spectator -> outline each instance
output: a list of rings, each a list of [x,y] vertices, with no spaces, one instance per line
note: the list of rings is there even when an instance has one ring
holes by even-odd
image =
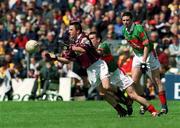
[[[124,4],[124,8],[125,7],[123,11],[132,11],[133,7],[133,5],[132,0],[125,0],[123,6]]]
[[[42,67],[44,67],[46,63],[46,61],[51,61],[47,59],[49,58],[46,57],[46,54],[49,52],[46,50],[42,50],[40,59],[39,64],[40,65],[37,67],[39,71]]]
[[[109,8],[111,8],[109,6],[106,2],[106,0],[99,0],[97,4],[97,5],[99,8],[100,11],[101,9],[103,16],[105,13],[108,9]]]
[[[40,97],[44,95],[48,89],[50,85],[52,82],[56,82],[59,81],[59,75],[57,67],[56,68],[52,61],[48,62],[45,62],[45,65],[41,68],[40,72],[41,84],[43,89],[41,94]]]
[[[35,23],[36,19],[36,17],[34,13],[34,9],[33,11],[34,8],[30,8],[30,10],[29,8],[27,12],[26,21],[27,21],[32,24]]]
[[[81,16],[78,11],[76,6],[73,6],[71,10],[70,15],[71,19],[70,17],[71,21],[80,21],[81,20]]]
[[[46,1],[43,1],[42,4],[42,17],[43,21],[48,22],[50,21],[52,17],[52,13],[50,9],[51,4]]]
[[[157,31],[152,31],[149,35],[149,40],[153,43],[154,47],[155,51],[156,49],[157,54],[161,52],[160,49],[157,48],[159,43],[160,43],[161,39],[160,41],[158,33]]]
[[[37,40],[38,38],[37,37],[37,33],[35,33],[35,29],[34,31],[32,24],[33,23],[27,22],[25,24],[25,35],[27,36],[28,40]]]
[[[21,33],[20,31],[15,39],[15,42],[19,48],[24,49],[25,49],[25,46],[28,40],[29,40],[27,36],[25,34],[25,30],[23,29],[22,28]]]
[[[15,39],[18,35],[17,29],[14,23],[10,23],[9,26],[9,31],[8,29],[9,35],[9,39],[11,39],[15,40]]]
[[[161,11],[165,16],[165,18],[164,18],[166,22],[169,20],[171,12],[169,8],[165,5],[162,5],[161,7]]]
[[[177,15],[178,14],[179,6],[178,7],[179,3],[178,5],[178,0],[173,0],[172,3],[171,2],[168,6],[169,9],[170,7],[171,12],[171,16]]]
[[[65,15],[64,15],[62,20],[63,20],[64,23],[67,27],[69,24],[71,19],[71,15],[69,10],[68,9],[65,13]]]
[[[147,19],[152,19],[155,14],[159,14],[160,11],[159,0],[151,0],[146,3],[147,13]]]
[[[4,57],[4,63],[5,61],[7,68],[8,66],[11,71],[11,69],[14,70],[13,67],[14,69],[15,63],[13,61],[11,53],[6,53]]]
[[[0,57],[3,57],[5,54],[5,48],[4,41],[1,41],[0,39]]]
[[[37,97],[38,83],[39,85],[38,81],[39,79],[39,74],[37,75],[36,73],[35,75],[35,70],[33,69],[31,69],[29,70],[27,76],[28,74],[28,78],[35,78],[34,84],[32,89],[31,94],[29,98],[31,100],[35,100]]]
[[[63,13],[67,11],[68,9],[68,4],[67,0],[54,0],[53,3],[52,7],[55,8],[56,8],[62,12]]]
[[[115,11],[113,10],[109,10],[107,13],[108,21],[109,23],[114,24],[115,24],[116,20],[116,18]]]
[[[8,35],[9,35],[8,31],[4,26],[2,22],[0,22],[0,40],[5,41],[7,41],[9,39]]]
[[[165,36],[166,37],[162,38],[162,40],[158,42],[158,44],[156,48],[158,52],[161,51],[161,52],[168,48],[170,43],[172,42],[170,41],[169,37]]]
[[[118,0],[112,0],[110,4],[109,4],[107,8],[108,8],[108,12],[110,10],[114,10],[116,16],[118,16],[122,10],[123,7],[122,6],[121,2]]]
[[[20,62],[14,65],[15,71],[14,78],[17,78],[22,79],[27,78],[27,71],[25,66]]]
[[[86,16],[83,21],[82,24],[83,29],[86,34],[88,34],[90,31],[92,27],[93,22],[91,17],[90,16]]]
[[[100,9],[96,9],[94,12],[93,19],[93,25],[97,27],[98,26],[101,24],[102,20],[102,16],[103,14],[101,10]]]
[[[52,28],[56,33],[60,32],[57,30],[59,30],[62,22],[62,12],[60,10],[56,9],[54,9],[52,13],[52,21],[51,19],[50,24],[52,24]]]
[[[178,36],[178,32],[180,29],[177,27],[180,25],[172,24],[172,26],[170,28],[170,32],[174,35]]]
[[[116,35],[116,39],[121,40],[123,39],[122,31],[123,25],[120,17],[116,17],[116,23],[114,25],[114,31]]]
[[[12,72],[10,71],[13,71],[9,69],[9,65],[4,59],[0,61],[0,84],[1,88],[5,88],[4,89],[2,94],[2,89],[1,92],[2,96],[1,94],[2,97],[4,92],[4,97],[7,96],[8,100],[12,100],[12,96],[13,92],[11,82],[11,78],[12,78],[11,76]]]
[[[10,13],[7,13],[5,18],[4,19],[4,27],[7,28],[8,32],[9,30],[9,25],[12,24],[12,17]]]
[[[30,69],[32,69],[34,73],[32,74],[36,74],[38,71],[39,62],[37,61],[36,56],[35,58],[34,56],[30,58]],[[32,76],[32,75],[31,74],[31,76]]]
[[[38,31],[37,32],[39,41],[45,40],[47,34],[47,30],[48,28],[46,23],[44,23],[40,24],[40,26],[38,29],[37,27]]]
[[[175,34],[172,38],[172,44],[169,45],[170,58],[171,64],[174,64],[171,66],[175,67],[180,68],[180,42],[177,36]]]
[[[79,16],[83,15],[84,12],[81,6],[81,2],[82,4],[81,0],[76,0],[75,2],[75,6],[77,10],[78,15],[81,15]]]
[[[109,24],[107,27],[107,38],[112,39],[114,39],[115,40],[117,36],[116,35],[115,31],[114,30],[114,25],[113,24]]]
[[[8,10],[7,4],[4,2],[0,2],[0,15],[1,17],[6,15],[6,14]]]
[[[24,52],[24,49],[19,48],[17,44],[12,40],[9,40],[7,45],[6,46],[6,53],[11,53],[12,57],[12,61],[15,63],[19,63],[24,57],[25,56],[23,52]]]
[[[55,53],[55,54],[60,52],[59,49],[59,45],[57,41],[55,39],[55,33],[53,31],[49,31],[51,32],[48,32],[46,36],[47,36],[47,38],[42,40],[41,48],[44,50],[48,50],[47,51]]]
[[[134,22],[141,23],[146,19],[146,10],[144,6],[141,2],[136,2],[135,4],[134,2],[132,13],[134,18]]]

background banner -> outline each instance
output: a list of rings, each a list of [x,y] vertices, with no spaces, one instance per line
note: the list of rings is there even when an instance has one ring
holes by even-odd
[[[169,75],[165,75],[165,80],[166,78],[165,85],[167,93],[167,99],[170,100],[180,100],[180,75],[173,75],[175,74],[171,75],[167,74]]]

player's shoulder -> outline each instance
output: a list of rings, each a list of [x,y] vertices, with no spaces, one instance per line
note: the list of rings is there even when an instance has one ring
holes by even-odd
[[[109,45],[110,44],[106,41],[102,41],[104,42],[100,43],[101,46],[108,47]]]
[[[142,28],[144,27],[140,24],[135,24],[136,28]]]
[[[144,31],[144,27],[140,24],[135,24],[135,26],[136,30],[141,31],[139,32]]]

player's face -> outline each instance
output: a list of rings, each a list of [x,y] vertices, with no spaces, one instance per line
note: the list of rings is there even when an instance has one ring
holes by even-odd
[[[91,34],[90,33],[89,38],[91,41],[93,45],[93,46],[97,48],[99,44],[99,42],[95,34]]]
[[[74,25],[70,25],[69,28],[70,39],[71,38],[75,38],[77,35],[77,31]]]
[[[131,21],[130,16],[123,16],[122,19],[123,25],[127,28],[129,28],[131,26],[132,22],[132,19]]]

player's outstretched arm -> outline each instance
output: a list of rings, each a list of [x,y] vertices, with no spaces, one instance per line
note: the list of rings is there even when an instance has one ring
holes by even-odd
[[[67,64],[71,62],[71,61],[63,57],[57,57],[57,60],[62,63],[65,64]]]
[[[60,57],[55,55],[56,54],[50,53],[48,53],[45,55],[48,60],[56,60],[64,64],[67,64],[71,62],[71,61],[64,57]]]
[[[84,49],[84,48],[76,46],[72,46],[72,50],[76,52],[83,53],[87,51]]]

